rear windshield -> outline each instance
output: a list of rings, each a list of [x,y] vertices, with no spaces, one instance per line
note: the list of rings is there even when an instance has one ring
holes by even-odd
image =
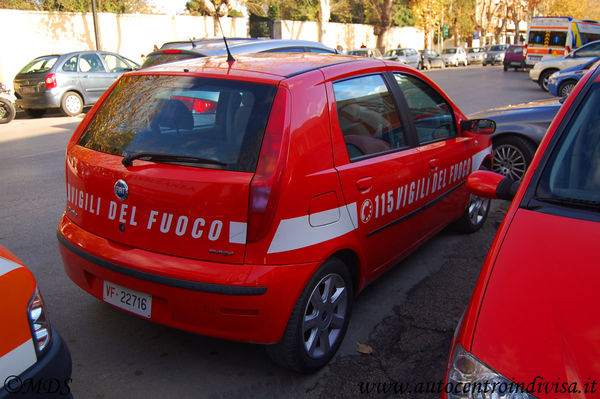
[[[39,57],[35,59],[29,63],[23,68],[21,70],[18,74],[25,74],[32,73],[45,72],[49,71],[55,64],[59,57],[59,56],[55,55],[47,56]]]
[[[161,163],[176,156],[196,159],[196,162],[171,162],[194,166],[237,171],[251,172],[255,170],[262,140],[277,86],[235,81],[179,76],[155,75],[124,76],[100,108],[79,141],[79,145],[98,151],[116,155],[150,154]]]
[[[159,53],[149,54],[146,59],[142,64],[141,68],[149,67],[155,65],[163,64],[167,63],[181,60],[202,57],[204,56],[202,54],[180,53],[182,52],[172,53],[163,53]]]
[[[566,44],[567,31],[554,31],[548,30],[546,31],[530,31],[528,39],[528,47],[537,46],[541,46],[545,47],[552,46],[557,46],[564,47]]]

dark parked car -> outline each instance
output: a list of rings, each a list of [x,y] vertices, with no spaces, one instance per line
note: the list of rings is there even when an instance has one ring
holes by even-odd
[[[502,64],[504,59],[504,55],[506,50],[509,46],[506,44],[499,45],[493,45],[488,47],[482,62],[483,66],[489,65]]]
[[[494,151],[493,171],[510,177],[515,180],[520,180],[527,169],[540,142],[544,136],[549,125],[561,106],[561,102],[557,99],[542,100],[483,111],[469,116],[471,118],[487,118],[496,122],[496,130],[492,135]]]
[[[82,112],[84,106],[93,105],[110,85],[125,72],[140,68],[138,64],[118,54],[104,51],[80,51],[63,54],[46,55],[36,58],[27,64],[16,76],[14,80],[14,87],[17,106],[23,108],[30,116],[41,116],[50,108],[61,108],[64,113],[71,116],[77,115]]]
[[[526,69],[525,55],[525,51],[524,46],[520,45],[510,45],[508,49],[505,52],[503,63],[504,71],[508,71],[509,68],[514,68],[515,71],[519,69]]]
[[[421,69],[426,69],[428,70],[432,68],[445,68],[445,63],[441,56],[434,50],[430,49],[425,49],[421,54]]]
[[[169,42],[165,43],[160,49],[149,54],[142,66],[142,68],[179,60],[201,57],[226,55],[227,51],[223,39],[205,39],[197,41]],[[264,52],[291,52],[296,53],[300,52],[323,53],[337,53],[337,51],[318,42],[302,40],[284,39],[231,38],[226,40],[231,54],[263,53]]]

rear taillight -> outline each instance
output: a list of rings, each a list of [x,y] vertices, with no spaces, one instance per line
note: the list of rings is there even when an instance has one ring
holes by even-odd
[[[51,73],[47,75],[45,79],[45,83],[46,89],[51,89],[57,87],[57,83],[56,76],[54,73]]]
[[[528,46],[526,43],[524,46],[523,52],[526,57],[527,54]]]
[[[213,101],[209,100],[201,99],[195,99],[193,104],[193,108],[194,112],[199,113],[212,112],[216,111],[216,109],[217,103]]]
[[[249,215],[248,219],[247,242],[256,242],[265,236],[270,227],[275,213],[285,154],[284,148],[287,135],[290,102],[288,89],[279,88],[274,100],[262,144],[257,168],[250,187]]]
[[[46,315],[44,302],[38,290],[36,289],[35,293],[30,302],[28,308],[28,314],[35,346],[38,354],[42,354],[49,346],[51,339],[51,327]]]

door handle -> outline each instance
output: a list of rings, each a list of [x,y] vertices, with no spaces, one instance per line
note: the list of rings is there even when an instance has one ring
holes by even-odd
[[[429,165],[431,169],[437,169],[437,168],[439,164],[439,159],[430,159],[429,161]]]
[[[372,177],[364,177],[366,178],[362,178],[356,181],[356,187],[361,191],[366,191],[370,189],[372,185]]]

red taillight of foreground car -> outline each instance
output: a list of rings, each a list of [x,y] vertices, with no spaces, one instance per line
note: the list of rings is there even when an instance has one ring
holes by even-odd
[[[51,73],[47,75],[45,79],[45,83],[46,89],[51,89],[57,87],[57,82],[55,73]]]
[[[280,88],[275,97],[268,124],[266,128],[256,172],[251,184],[250,191],[247,242],[256,242],[265,236],[272,222],[275,212],[280,182],[283,169],[281,159],[285,158],[282,150],[287,136],[289,108],[289,92],[284,88]]]

